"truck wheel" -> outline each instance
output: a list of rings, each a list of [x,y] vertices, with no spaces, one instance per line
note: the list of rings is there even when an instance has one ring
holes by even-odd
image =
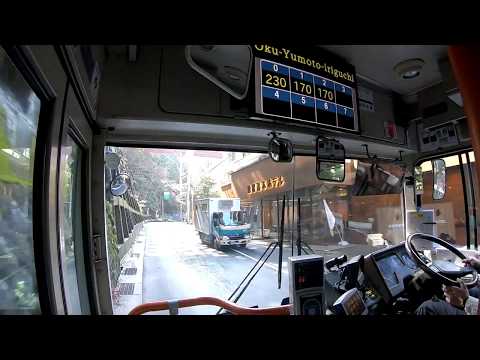
[[[223,251],[224,250],[224,246],[220,245],[218,241],[219,240],[215,240],[215,249],[219,251]]]

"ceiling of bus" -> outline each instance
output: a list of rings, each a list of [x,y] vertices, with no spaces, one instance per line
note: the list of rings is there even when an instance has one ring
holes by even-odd
[[[409,95],[414,94],[423,89],[441,82],[442,78],[438,65],[438,60],[447,57],[447,50],[448,46],[444,45],[324,45],[319,46],[342,57],[356,67],[356,71],[358,76],[381,87],[398,93],[402,95]],[[419,59],[423,60],[425,63],[420,75],[416,78],[406,80],[401,78],[395,73],[394,68],[400,62],[411,59]],[[106,46],[107,52],[118,55],[127,53],[128,49],[128,45],[114,45],[112,46]]]
[[[438,60],[447,57],[447,45],[330,45],[321,47],[342,57],[356,67],[357,75],[383,88],[391,90],[403,95],[409,95],[414,94],[425,88],[440,82],[442,78],[438,65]],[[403,61],[417,58],[422,59],[425,63],[420,75],[416,78],[407,80],[401,78],[395,73],[394,68],[397,64]]]
[[[247,145],[253,150],[266,150],[272,125],[268,123],[251,125],[245,120],[235,120],[236,126],[232,126],[230,118],[219,118],[218,114],[195,116],[180,113],[159,111],[158,98],[152,95],[158,88],[159,64],[162,57],[158,47],[139,47],[135,50],[139,55],[135,61],[128,60],[131,49],[126,45],[106,46],[107,58],[110,54],[113,59],[109,71],[104,74],[104,80],[109,78],[108,87],[99,103],[103,104],[98,120],[102,128],[112,127],[111,139],[134,143],[140,141],[158,145],[175,143],[181,146],[217,146],[234,149]],[[354,65],[360,77],[385,89],[405,95],[411,94],[441,81],[442,77],[437,64],[438,60],[447,56],[447,46],[413,45],[370,45],[336,46],[332,45],[323,47],[341,56]],[[406,155],[413,152],[414,147],[386,141],[377,134],[365,131],[362,138],[352,135],[340,134],[349,156],[365,154],[364,143],[370,143],[369,151],[382,157],[396,158],[401,148]],[[404,80],[397,76],[394,70],[395,64],[411,58],[422,58],[425,64],[420,76],[414,79]],[[293,129],[282,128],[276,123],[277,130],[284,132],[284,136],[291,139],[300,151],[313,151],[315,135]],[[375,120],[379,128],[383,129],[383,120]],[[378,108],[385,104],[378,101]],[[117,73],[124,74],[119,80]],[[235,134],[234,139],[228,134]],[[331,136],[338,135],[332,132]]]

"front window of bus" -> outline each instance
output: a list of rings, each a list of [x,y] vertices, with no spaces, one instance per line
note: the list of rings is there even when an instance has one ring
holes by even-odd
[[[275,163],[267,154],[255,153],[244,154],[216,151],[116,148],[116,152],[123,155],[121,171],[129,174],[134,184],[134,200],[141,204],[140,223],[129,228],[128,214],[134,214],[132,206],[118,199],[111,200],[111,222],[109,234],[109,256],[116,261],[110,264],[110,274],[118,286],[119,294],[114,303],[114,312],[118,314],[131,309],[137,300],[145,302],[205,296],[212,296],[230,300],[244,306],[270,307],[280,305],[289,295],[288,256],[297,255],[297,240],[300,240],[301,254],[318,253],[327,260],[345,254],[350,258],[356,255],[369,253],[388,245],[397,244],[404,240],[401,200],[402,168],[390,163],[379,163],[375,166],[363,160],[347,159],[345,179],[342,183],[319,181],[316,176],[315,156],[296,156],[290,163]],[[200,306],[182,310],[181,314],[216,314],[217,308]],[[129,286],[135,294],[122,294],[121,290]],[[140,275],[135,278],[128,274],[136,272]]]
[[[285,183],[280,193],[269,195],[274,189],[261,192],[249,205],[253,210],[249,211],[250,216],[248,220],[252,227],[253,240],[252,249],[259,239],[275,243],[281,237],[282,209],[284,207],[283,258],[279,261],[277,252],[273,252],[272,257],[268,260],[273,266],[262,270],[244,293],[242,301],[247,304],[256,302],[261,306],[272,306],[276,303],[270,300],[272,294],[276,294],[278,306],[281,297],[288,297],[288,256],[298,255],[298,244],[302,255],[315,253],[324,257],[325,261],[338,256],[347,255],[348,260],[357,255],[366,255],[383,248],[401,243],[405,240],[402,193],[404,172],[401,167],[391,162],[377,162],[373,167],[371,161],[347,159],[345,179],[342,183],[319,181],[316,176],[316,164],[314,156],[295,156],[292,163],[281,169],[268,159],[261,160],[241,173],[232,175],[232,181],[246,177],[248,173],[260,174],[262,179],[274,175],[283,179]],[[272,268],[276,273],[281,262],[281,267],[279,277],[280,281],[264,281],[265,275]]]
[[[404,240],[404,222],[402,208],[402,187],[403,169],[391,163],[381,162],[375,164],[362,160],[346,159],[345,181],[339,183],[319,181],[315,179],[307,179],[315,176],[315,162],[313,157],[297,156],[295,160],[295,192],[293,222],[293,238],[296,243],[298,236],[305,245],[306,251],[311,250],[328,258],[346,254],[348,258],[361,254],[365,255],[382,247],[397,244]],[[298,219],[300,219],[300,232],[298,228]]]

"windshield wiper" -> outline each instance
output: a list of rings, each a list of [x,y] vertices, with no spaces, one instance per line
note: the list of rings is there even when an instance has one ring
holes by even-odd
[[[256,267],[257,269],[246,283],[243,288],[233,301],[235,303],[238,301],[262,267],[273,253],[278,246],[279,246],[278,276],[278,288],[281,289],[281,276],[282,262],[283,248],[284,226],[284,222],[285,204],[286,200],[284,194],[282,205],[282,212],[280,228],[280,233],[278,241],[275,243],[270,243],[266,250],[265,250],[257,261],[244,278],[237,287],[232,293],[228,299],[231,300],[232,298],[253,271]],[[224,308],[220,308],[216,314],[218,315]],[[263,258],[270,249],[270,251],[264,260]],[[260,266],[257,267],[258,263]]]
[[[301,235],[301,205],[300,200],[301,202],[300,196],[297,200],[298,215],[297,218],[297,239],[296,243],[297,249],[297,255],[300,256],[302,251],[303,250],[305,254],[309,255],[309,252],[304,248],[307,247],[311,254],[315,253],[313,249],[306,243],[302,242]]]
[[[232,293],[227,300],[231,300],[232,298],[256,267],[261,262],[260,266],[258,268],[249,280],[241,291],[233,301],[235,304],[238,301],[256,275],[260,270],[275,250],[279,243],[270,243],[264,252],[247,274],[237,287]],[[270,252],[267,256],[262,263],[262,259],[265,255],[271,248]],[[220,308],[216,314],[218,315],[224,308]],[[273,244],[273,249],[272,247]]]
[[[286,197],[284,193],[282,204],[281,221],[280,234],[278,242],[279,249],[278,266],[278,289],[280,289],[281,288],[282,272],[281,273],[282,267],[283,248],[284,230],[285,206]]]

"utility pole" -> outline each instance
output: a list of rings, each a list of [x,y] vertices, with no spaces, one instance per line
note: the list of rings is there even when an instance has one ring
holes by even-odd
[[[186,213],[187,213],[186,220],[187,223],[190,223],[191,217],[191,203],[190,199],[191,185],[190,172],[191,171],[187,170],[187,183],[186,202],[186,208],[187,206]]]
[[[183,194],[183,154],[180,157],[180,161],[179,178],[180,198],[181,199]],[[180,218],[183,218],[182,212],[183,214],[183,208],[181,200],[180,202]]]
[[[164,196],[165,192],[163,191],[162,190],[161,197],[161,203],[160,201],[161,208],[161,217],[163,221],[164,218]]]

